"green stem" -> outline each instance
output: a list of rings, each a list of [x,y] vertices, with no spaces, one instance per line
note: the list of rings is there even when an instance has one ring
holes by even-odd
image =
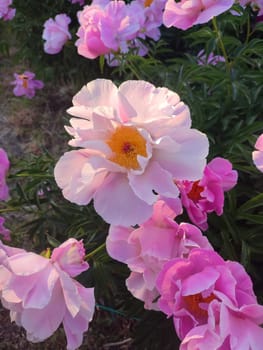
[[[39,174],[25,173],[21,173],[19,174],[15,174],[9,175],[10,180],[11,179],[14,178],[25,177],[44,178],[54,178],[54,176],[49,174]]]
[[[214,17],[213,16],[212,21],[214,29],[215,33],[216,32],[220,48],[224,57],[226,65],[227,71],[230,72],[230,65],[227,53],[222,39],[221,33],[218,28],[216,18]]]
[[[250,32],[250,23],[251,25],[250,20],[250,16],[248,16],[247,25],[247,30],[245,43],[248,44],[251,33]]]
[[[84,259],[85,260],[89,260],[91,258],[97,253],[106,247],[106,243],[105,242],[91,252],[86,255]]]
[[[131,71],[138,80],[141,80],[141,78],[137,72],[135,67],[134,66],[131,62],[127,60],[128,65]]]

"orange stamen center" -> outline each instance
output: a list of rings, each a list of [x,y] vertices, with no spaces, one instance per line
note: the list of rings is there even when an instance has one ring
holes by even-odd
[[[22,73],[19,77],[22,81],[22,85],[24,88],[28,88],[28,76],[27,76],[23,74]]]
[[[152,4],[153,0],[145,0],[144,3],[144,7],[148,7]]]
[[[217,298],[213,295],[215,294],[211,294],[207,297],[203,297],[201,293],[197,293],[199,294],[184,296],[183,299],[184,301],[188,310],[195,316],[203,318],[203,317],[207,317],[208,313],[206,309],[205,309],[203,305],[200,305],[200,303],[203,303],[208,304]]]
[[[192,187],[189,193],[187,194],[188,198],[189,198],[195,202],[201,199],[202,198],[201,193],[202,191],[203,193],[204,187],[200,186],[199,185],[199,181],[195,181],[192,185]]]
[[[141,169],[137,159],[138,155],[145,157],[147,156],[146,147],[146,141],[139,132],[136,128],[129,126],[122,126],[118,127],[107,141],[108,146],[112,149],[113,155],[109,159],[114,162],[128,169]]]

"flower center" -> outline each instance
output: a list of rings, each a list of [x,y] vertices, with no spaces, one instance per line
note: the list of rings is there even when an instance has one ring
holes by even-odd
[[[204,187],[198,185],[200,181],[196,181],[194,182],[193,182],[191,190],[187,194],[188,198],[189,198],[195,202],[196,202],[202,198],[201,193],[204,189]]]
[[[136,128],[128,126],[122,126],[118,127],[107,141],[108,146],[112,149],[113,154],[110,158],[110,160],[128,169],[139,169],[140,167],[137,158],[138,155],[145,157],[147,156],[146,147],[146,141],[141,135]]]
[[[22,81],[22,86],[27,89],[28,87],[28,76],[24,75],[26,74],[23,74],[19,75],[19,77]]]
[[[199,294],[184,296],[183,299],[184,301],[188,310],[194,315],[201,318],[207,317],[208,313],[207,310],[204,305],[200,305],[201,303],[204,304],[208,304],[214,300],[216,298],[212,292],[208,297],[203,297],[201,293],[197,293]]]
[[[153,0],[145,0],[144,3],[144,7],[148,7],[152,4]]]

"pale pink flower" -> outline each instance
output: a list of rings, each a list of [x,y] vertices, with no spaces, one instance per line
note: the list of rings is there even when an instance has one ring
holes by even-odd
[[[182,203],[186,210],[191,221],[203,230],[208,229],[207,218],[207,214],[213,212],[220,216],[223,212],[224,202],[224,191],[228,191],[236,185],[238,175],[236,170],[232,170],[232,165],[228,160],[218,157],[208,163],[204,170],[202,178],[197,181],[176,181],[180,190]]]
[[[65,198],[80,205],[87,205],[93,198],[95,209],[104,220],[115,225],[127,226],[141,223],[151,217],[153,205],[158,198],[157,193],[165,197],[177,198],[179,193],[173,178],[180,180],[186,179],[193,181],[200,178],[206,163],[206,156],[208,152],[208,141],[206,136],[197,130],[190,128],[191,124],[189,109],[180,99],[177,94],[165,88],[157,88],[146,81],[128,81],[121,84],[118,89],[110,80],[98,79],[87,84],[73,99],[73,106],[67,111],[72,115],[79,117],[70,119],[71,127],[66,128],[69,134],[73,137],[69,144],[80,149],[65,153],[56,164],[55,171],[55,178],[58,185],[62,190]]]
[[[258,138],[256,142],[255,147],[256,151],[253,151],[252,154],[252,158],[255,165],[259,171],[263,172],[263,134],[261,134]]]
[[[195,327],[190,330],[182,341],[180,348],[180,350],[190,350],[194,349],[203,350],[207,350],[207,346],[209,343],[209,349],[226,350],[235,349],[258,350],[262,350],[263,330],[259,325],[263,322],[262,307],[256,304],[254,305],[243,306],[237,311],[230,310],[224,303],[214,302],[208,310],[208,324]]]
[[[220,62],[225,62],[225,58],[223,56],[217,55],[213,55],[215,54],[211,52],[207,56],[204,50],[202,50],[197,54],[198,64],[201,65],[207,65],[212,64],[210,65],[215,65]]]
[[[188,339],[188,335],[191,330],[195,333],[195,327],[204,326],[200,332],[200,339],[205,332],[206,328],[213,333],[219,333],[224,342],[229,336],[231,344],[236,344],[239,342],[243,345],[232,349],[247,349],[250,347],[242,347],[251,340],[245,340],[243,335],[238,339],[239,335],[237,331],[238,325],[244,320],[247,326],[251,321],[255,327],[263,322],[263,306],[259,305],[255,296],[251,280],[242,265],[236,262],[228,261],[224,261],[215,251],[196,248],[189,253],[188,258],[177,258],[166,263],[157,280],[157,287],[161,295],[158,301],[160,309],[169,317],[173,317],[175,328],[180,339],[187,343]],[[248,335],[251,330],[251,335],[260,333],[261,339],[263,335],[263,330],[254,333],[253,327],[250,327],[246,334]]]
[[[20,74],[14,73],[15,80],[10,83],[15,86],[13,92],[15,96],[25,96],[31,99],[35,96],[35,90],[44,88],[44,84],[42,81],[34,79],[35,78],[35,74],[31,72],[27,71],[26,71],[22,74]]]
[[[24,327],[27,333],[27,340],[34,342],[40,342],[46,339],[54,333],[62,322],[67,338],[67,349],[70,350],[76,349],[81,345],[84,332],[88,330],[89,324],[93,316],[95,304],[93,288],[85,288],[70,276],[78,271],[80,272],[88,269],[88,264],[83,262],[83,248],[80,248],[81,242],[77,242],[75,239],[71,239],[56,249],[55,253],[51,255],[51,259],[33,253],[23,252],[7,257],[4,261],[3,267],[8,270],[9,275],[5,272],[6,279],[2,284],[1,300],[4,307],[10,310],[11,320]]]
[[[168,0],[166,4],[165,9],[163,15],[163,24],[167,27],[173,26],[185,30],[195,25],[205,23],[209,21],[213,18],[230,9],[236,0],[183,0],[176,2],[173,0]]]
[[[1,0],[0,3],[0,19],[2,19],[6,21],[8,20],[12,20],[14,18],[16,11],[16,9],[10,7],[12,4],[12,0]]]
[[[71,39],[71,35],[68,28],[69,24],[72,20],[65,14],[59,14],[55,16],[55,19],[49,18],[44,24],[44,29],[42,37],[45,41],[44,46],[44,51],[49,54],[55,54],[59,53],[62,49],[67,40]]]
[[[156,301],[159,294],[156,288],[156,280],[165,263],[176,257],[186,257],[193,248],[200,247],[208,249],[213,249],[206,238],[197,227],[187,223],[183,223],[177,224],[173,219],[176,214],[162,201],[157,201],[154,207],[154,213],[152,217],[138,228],[135,229],[118,226],[110,226],[109,232],[106,243],[107,251],[112,258],[127,264],[131,271],[130,275],[126,281],[127,288],[135,297],[143,301],[145,309],[152,309],[159,310]]]
[[[6,183],[6,178],[9,168],[10,165],[8,157],[4,149],[0,148],[0,200],[7,200],[9,196],[9,191],[8,187]]]
[[[0,234],[3,238],[3,239],[7,241],[11,241],[10,230],[4,227],[5,219],[2,217],[0,217]]]

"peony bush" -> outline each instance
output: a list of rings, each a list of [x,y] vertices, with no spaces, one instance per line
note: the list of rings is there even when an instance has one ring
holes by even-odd
[[[24,73],[13,72],[9,77],[8,87],[10,96],[25,109],[40,101],[42,112],[56,90],[64,92],[70,83],[72,92],[70,104],[63,104],[65,131],[62,142],[52,127],[49,132],[63,151],[53,155],[46,150],[14,156],[7,139],[0,142],[0,299],[2,307],[10,313],[10,320],[24,329],[28,342],[44,342],[63,328],[66,349],[90,348],[85,341],[95,333],[95,349],[126,344],[132,349],[164,349],[261,350],[263,340],[262,247],[263,200],[262,185],[263,158],[262,135],[262,7],[261,1],[216,1],[110,0],[42,2],[38,4],[32,0],[22,1],[4,1],[0,8],[2,55],[7,56],[8,51]],[[122,339],[109,335],[111,342],[102,344],[96,332],[101,332],[100,314],[112,323],[117,315],[128,322],[129,338]],[[15,48],[4,37],[11,31],[14,35]],[[51,119],[55,125],[56,111],[54,107]],[[52,346],[56,348],[56,337]]]

